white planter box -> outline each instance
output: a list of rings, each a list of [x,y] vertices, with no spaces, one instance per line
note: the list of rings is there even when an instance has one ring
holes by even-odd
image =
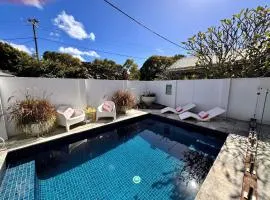
[[[147,105],[149,106],[150,105],[154,102],[155,102],[156,98],[156,96],[152,97],[146,96],[142,96],[141,98],[142,102],[143,102]]]

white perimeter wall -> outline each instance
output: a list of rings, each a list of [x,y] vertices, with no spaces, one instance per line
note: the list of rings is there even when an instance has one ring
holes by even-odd
[[[150,92],[152,92],[156,94],[156,101],[161,104],[164,105],[172,107],[175,107],[176,89],[176,81],[149,81],[147,82],[146,83],[146,90]],[[166,85],[167,85],[170,84],[172,85],[172,94],[170,95],[166,95]]]
[[[255,111],[257,119],[261,119],[266,93],[266,88],[270,89],[270,78],[259,78],[257,79],[232,79],[231,82],[230,92],[229,99],[228,116],[232,118],[244,120],[249,120],[249,118],[253,117]],[[265,106],[264,118],[263,122],[269,124],[270,124],[270,93],[268,96]],[[262,88],[258,97],[258,105],[256,110],[257,94],[258,88]]]
[[[65,104],[72,105],[76,107],[80,107],[86,105],[85,88],[84,80],[80,79],[57,79],[35,78],[20,78],[14,77],[8,78],[0,78],[0,89],[2,104],[4,111],[8,106],[8,97],[14,96],[20,99],[24,98],[25,92],[29,89],[30,94],[42,97],[45,94],[50,101],[55,105]],[[10,136],[17,134],[12,123],[6,121],[6,125],[8,134]]]
[[[0,107],[0,113],[2,105],[3,111],[8,106],[7,101],[10,96],[16,96],[23,99],[24,92],[28,89],[30,93],[38,96],[42,96],[44,91],[54,105],[67,104],[76,107],[84,107],[88,105],[97,107],[104,99],[110,99],[114,92],[120,89],[130,91],[136,95],[138,102],[140,95],[147,91],[156,93],[157,98],[156,102],[166,106],[175,107],[179,105],[183,105],[191,102],[197,105],[193,112],[198,112],[202,110],[208,110],[216,106],[222,107],[228,111],[223,116],[243,120],[248,120],[254,115],[257,98],[256,92],[259,88],[263,88],[258,99],[258,105],[256,111],[257,119],[261,118],[264,101],[266,93],[266,88],[270,88],[270,78],[238,79],[223,79],[201,80],[156,81],[137,81],[115,80],[71,79],[58,79],[36,78],[0,77],[0,92],[1,96]],[[11,136],[17,134],[11,123],[0,118],[0,137],[6,138],[6,135]],[[264,118],[264,123],[270,124],[270,93],[266,103]],[[172,84],[172,95],[166,95],[166,84]]]

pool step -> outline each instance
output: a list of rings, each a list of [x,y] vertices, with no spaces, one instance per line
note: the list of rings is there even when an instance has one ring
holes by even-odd
[[[21,164],[20,163],[9,165],[7,166],[0,188],[1,200],[33,200],[35,199],[35,178],[36,174],[35,169],[35,161],[32,161]]]

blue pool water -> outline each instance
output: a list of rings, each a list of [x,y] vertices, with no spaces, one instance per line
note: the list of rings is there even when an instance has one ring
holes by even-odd
[[[74,143],[61,146],[39,154],[33,158],[30,162],[35,161],[35,170],[36,174],[35,187],[35,199],[45,200],[58,199],[64,199],[73,200],[85,199],[124,200],[128,199],[141,200],[161,200],[172,199],[189,200],[194,199],[198,191],[221,147],[226,137],[214,137],[204,133],[200,133],[178,127],[159,121],[151,119],[147,119],[140,122],[127,125]],[[10,168],[3,179],[1,189],[7,190],[7,186],[3,187],[6,179],[11,177],[8,172],[10,170],[18,169],[21,164]]]

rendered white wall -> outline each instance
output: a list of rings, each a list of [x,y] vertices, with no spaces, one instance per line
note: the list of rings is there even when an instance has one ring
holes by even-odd
[[[192,103],[196,104],[196,108],[193,110],[198,111],[202,111],[202,110],[206,111],[213,108],[214,107],[218,106],[227,109],[228,102],[228,98],[230,86],[230,79],[214,79],[210,80],[181,80],[177,81],[177,88],[176,105],[182,105],[182,106],[188,103]]]
[[[76,79],[58,79],[36,78],[20,78],[16,77],[6,78],[0,78],[0,87],[2,103],[4,109],[8,107],[8,98],[11,96],[15,96],[20,99],[23,99],[26,91],[29,90],[30,94],[41,97],[45,94],[50,101],[55,105],[66,104],[71,105],[75,107],[84,107],[86,104],[84,84],[84,80]],[[6,123],[8,135],[11,136],[17,134],[11,122]]]
[[[107,100],[111,98],[115,91],[119,90],[123,90],[127,88],[127,81],[123,80],[101,80],[87,79],[89,80],[85,80],[86,85],[86,89],[87,103],[88,105],[96,107],[101,104],[104,100]]]
[[[4,140],[8,139],[6,127],[5,121],[4,112],[2,104],[1,98],[0,99],[0,137],[4,139]],[[0,97],[1,97],[1,90],[0,92]]]
[[[270,88],[270,78],[254,78],[250,79],[231,79],[231,85],[229,98],[229,102],[228,117],[243,120],[249,120],[256,112],[256,118],[261,120],[262,111],[266,93],[266,88]],[[265,110],[265,114],[263,122],[269,124],[270,124],[270,95],[269,95],[266,103]],[[257,92],[259,88],[264,88],[260,91],[260,95],[258,98],[258,104],[257,109],[255,109],[256,105],[257,97]]]
[[[120,89],[132,91],[138,99],[144,92],[148,91],[156,93],[157,99],[157,103],[167,106],[174,107],[192,102],[197,105],[195,112],[203,110],[207,110],[217,106],[224,108],[228,111],[224,116],[241,120],[248,120],[253,116],[257,99],[256,93],[258,88],[264,88],[261,93],[258,99],[258,106],[256,111],[257,119],[260,119],[266,94],[265,88],[270,88],[270,78],[236,79],[197,80],[161,81],[131,81],[121,80],[67,79],[28,78],[10,77],[2,77],[0,80],[0,91],[3,109],[7,108],[7,101],[9,97],[13,95],[22,98],[27,88],[35,95],[41,96],[45,91],[53,104],[57,105],[62,104],[69,104],[78,107],[84,107],[88,105],[97,107],[103,100],[112,96],[115,91]],[[12,136],[16,133],[9,122],[4,123],[0,118],[0,123],[1,137],[5,137],[5,123],[7,130],[7,135]],[[264,117],[264,123],[270,124],[270,94],[268,94]],[[166,84],[172,84],[172,95],[166,95]]]
[[[126,89],[131,92],[136,96],[137,103],[141,102],[140,101],[140,96],[147,90],[146,83],[145,81],[127,81],[127,87]]]
[[[175,107],[176,86],[176,81],[147,81],[146,83],[146,87],[147,91],[149,91],[155,93],[157,98],[156,101],[157,103],[168,106],[173,107]],[[166,95],[166,86],[167,84],[171,84],[172,86],[172,94],[170,95]]]

